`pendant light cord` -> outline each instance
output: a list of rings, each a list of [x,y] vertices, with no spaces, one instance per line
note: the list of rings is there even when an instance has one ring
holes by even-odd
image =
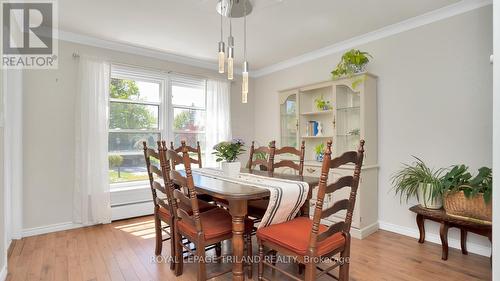
[[[221,4],[220,9],[221,9],[220,16],[220,36],[221,40],[220,40],[222,43],[223,39],[223,4],[221,0]]]
[[[244,59],[246,62],[247,56],[247,45],[246,40],[247,34],[246,36],[247,28],[247,24],[246,19],[247,15],[246,8],[247,0],[244,0]]]

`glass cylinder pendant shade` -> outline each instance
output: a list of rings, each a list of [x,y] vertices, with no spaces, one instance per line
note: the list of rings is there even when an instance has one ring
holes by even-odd
[[[228,56],[227,60],[228,76],[227,78],[230,80],[233,80],[234,70],[234,48],[230,46],[229,48],[228,46]]]
[[[218,67],[219,73],[224,73],[225,71],[225,54],[224,50],[225,50],[224,42],[220,41],[222,42],[219,42],[218,62]]]
[[[246,61],[245,60],[243,64],[242,81],[242,103],[247,103],[247,99],[249,87],[249,79],[248,66],[248,62]]]

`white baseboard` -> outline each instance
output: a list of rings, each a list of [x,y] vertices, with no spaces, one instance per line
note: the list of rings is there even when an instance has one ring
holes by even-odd
[[[351,227],[351,232],[350,232],[352,236],[353,237],[357,239],[363,239],[367,237],[378,230],[379,228],[379,223],[377,222],[375,223],[374,223],[361,229],[359,229]]]
[[[22,237],[26,237],[43,234],[71,229],[82,227],[83,225],[70,222],[65,222],[67,223],[61,223],[38,227],[26,229],[23,230]]]
[[[405,227],[381,221],[379,221],[379,225],[380,229],[411,237],[419,239],[419,230],[415,228]],[[468,252],[480,255],[489,257],[491,254],[491,248],[481,245],[475,243],[467,242],[467,248]],[[426,242],[430,242],[435,243],[441,245],[440,235],[432,233],[426,231],[425,236]],[[448,238],[448,244],[450,248],[460,249],[460,240],[458,239]]]
[[[7,261],[6,261],[4,266],[3,267],[0,272],[0,279],[1,281],[5,281],[7,277]]]

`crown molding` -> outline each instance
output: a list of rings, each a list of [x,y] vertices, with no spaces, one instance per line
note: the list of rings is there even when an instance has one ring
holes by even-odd
[[[94,37],[61,30],[58,30],[58,39],[64,41],[86,45],[132,54],[144,56],[163,60],[176,63],[183,64],[206,69],[217,71],[218,67],[216,63],[190,57],[178,55],[162,51],[120,42],[102,39]]]
[[[425,25],[455,16],[492,4],[493,0],[463,0],[456,3],[391,25],[386,26],[377,30],[339,42],[335,44],[300,55],[269,66],[264,67],[252,72],[250,76],[257,78],[298,65],[329,55],[341,52],[354,47],[384,38],[413,29]]]

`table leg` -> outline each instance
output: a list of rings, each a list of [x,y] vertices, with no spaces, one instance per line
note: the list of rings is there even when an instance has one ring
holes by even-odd
[[[440,235],[442,246],[442,260],[447,260],[448,258],[448,231],[449,227],[448,223],[444,222],[441,223],[440,231]]]
[[[247,212],[247,201],[243,200],[230,200],[229,203],[229,211],[232,216],[232,230],[233,234],[232,243],[233,255],[235,259],[233,266],[232,272],[233,276],[232,280],[239,281],[243,281],[245,280],[243,260],[244,252],[244,232],[245,228],[244,223]]]
[[[468,234],[467,230],[463,229],[460,229],[461,235],[461,246],[462,254],[467,255],[468,255],[467,246],[467,234]]]
[[[420,237],[419,236],[419,243],[424,243],[425,241],[425,231],[424,216],[419,214],[417,214],[416,219],[419,231]]]

